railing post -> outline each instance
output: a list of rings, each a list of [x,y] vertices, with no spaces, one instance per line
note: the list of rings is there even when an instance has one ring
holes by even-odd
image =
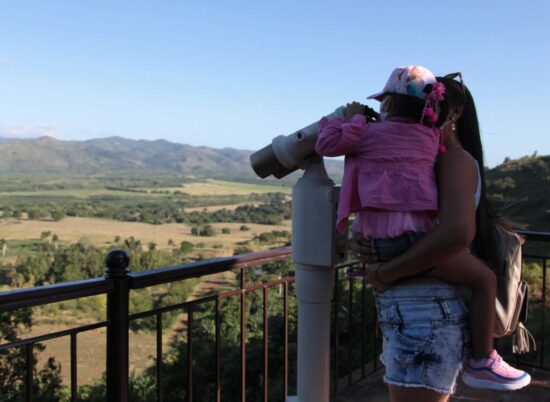
[[[119,250],[114,250],[109,252],[106,258],[106,278],[112,280],[114,285],[114,290],[107,295],[107,402],[128,402],[129,332],[129,287],[128,272],[129,258],[125,251]]]

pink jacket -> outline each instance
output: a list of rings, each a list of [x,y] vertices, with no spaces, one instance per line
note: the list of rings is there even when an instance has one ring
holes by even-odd
[[[360,211],[390,212],[405,213],[409,212],[426,217],[434,215],[438,209],[438,202],[434,171],[434,165],[439,146],[440,130],[401,119],[394,119],[376,123],[367,124],[364,116],[355,115],[349,121],[339,118],[331,120],[324,118],[320,121],[319,133],[316,145],[316,152],[323,156],[336,156],[345,155],[345,167],[337,213],[337,229],[341,231],[345,229],[348,217],[352,213]]]

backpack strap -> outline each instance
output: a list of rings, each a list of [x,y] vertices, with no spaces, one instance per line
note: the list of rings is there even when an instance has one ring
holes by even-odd
[[[520,353],[518,354],[529,352],[531,343],[532,343],[533,347],[533,351],[536,351],[536,344],[535,340],[533,336],[527,329],[522,322],[518,322],[515,332],[512,337],[512,349],[513,353]]]

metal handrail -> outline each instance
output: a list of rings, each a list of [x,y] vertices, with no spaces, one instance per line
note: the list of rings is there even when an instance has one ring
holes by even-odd
[[[18,289],[0,292],[0,311],[4,311],[28,307],[32,307],[57,302],[72,300],[77,298],[109,293],[113,291],[113,283],[103,278],[95,278],[91,279],[42,286],[37,286],[30,288]]]
[[[207,260],[194,263],[148,270],[129,274],[130,280],[130,286],[133,290],[171,282],[204,276],[231,270],[237,270],[252,265],[260,265],[265,263],[288,259],[291,255],[291,247],[285,247],[229,257]]]

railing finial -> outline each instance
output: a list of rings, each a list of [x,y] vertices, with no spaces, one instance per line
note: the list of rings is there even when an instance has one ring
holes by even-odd
[[[107,255],[105,261],[107,267],[105,271],[106,275],[106,278],[118,278],[127,276],[129,271],[128,267],[129,265],[130,259],[127,253],[123,250],[111,250]]]

